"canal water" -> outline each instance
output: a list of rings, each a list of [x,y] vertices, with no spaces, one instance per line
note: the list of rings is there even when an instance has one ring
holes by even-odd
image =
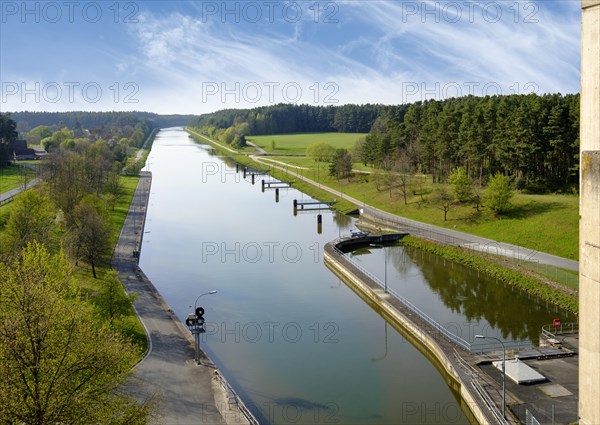
[[[182,321],[196,306],[203,306],[206,332],[202,336],[202,346],[262,424],[274,424],[368,424],[469,423],[445,379],[429,361],[323,265],[323,245],[354,228],[354,219],[323,210],[322,234],[317,233],[316,211],[293,214],[292,201],[310,199],[294,189],[281,189],[278,203],[273,190],[261,191],[260,179],[270,177],[257,177],[255,186],[225,158],[217,157],[209,146],[194,143],[182,129],[165,129],[157,135],[149,160],[153,179],[140,265]],[[490,335],[524,339],[536,336],[540,326],[556,314],[537,302],[459,267],[441,263],[437,258],[401,247],[356,252],[353,259],[380,276],[387,264],[388,282],[403,295],[428,309],[428,313],[442,323],[453,323],[466,334],[479,325]]]

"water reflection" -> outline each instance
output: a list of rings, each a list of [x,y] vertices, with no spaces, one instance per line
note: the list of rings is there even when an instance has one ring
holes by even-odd
[[[466,267],[411,247],[395,246],[384,249],[363,248],[352,253],[354,260],[360,262],[376,275],[383,280],[387,262],[387,277],[388,285],[447,328],[468,341],[476,343],[474,335],[479,333],[498,337],[506,341],[531,341],[534,345],[538,343],[542,325],[550,323],[554,317],[559,316],[566,322],[574,320],[572,315],[511,286],[498,282],[490,277]]]

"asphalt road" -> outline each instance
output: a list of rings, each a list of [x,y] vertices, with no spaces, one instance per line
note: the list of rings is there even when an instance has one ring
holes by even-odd
[[[36,178],[30,181],[28,181],[26,185],[1,193],[0,194],[0,204],[1,204],[13,198],[20,193],[38,184],[40,180]]]

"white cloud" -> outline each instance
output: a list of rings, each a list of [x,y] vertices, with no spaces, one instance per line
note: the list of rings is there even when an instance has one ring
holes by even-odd
[[[137,16],[139,23],[129,26],[121,38],[122,44],[90,45],[90,50],[101,52],[107,63],[89,70],[84,60],[80,70],[81,82],[95,74],[105,90],[103,102],[85,105],[85,109],[148,110],[166,113],[201,113],[224,108],[249,107],[295,100],[302,103],[398,103],[428,98],[472,94],[483,95],[486,84],[490,95],[499,90],[504,94],[529,91],[534,87],[540,92],[577,91],[579,86],[579,6],[571,1],[533,2],[520,3],[517,17],[514,3],[475,3],[451,2],[336,1],[335,24],[315,23],[308,10],[299,22],[232,23],[222,19],[205,19],[200,10],[163,12],[149,9]],[[135,97],[137,104],[122,103],[123,87],[128,81],[140,88]],[[503,4],[503,18],[495,22],[483,13],[486,4]],[[119,102],[111,102],[113,82],[120,82]],[[72,72],[72,64],[58,63],[60,67]],[[295,95],[298,87],[303,94],[298,100]],[[170,3],[161,3],[163,10],[168,10]],[[449,4],[461,5],[460,13]],[[49,109],[56,110],[59,105],[47,105]],[[11,75],[19,75],[15,68]]]

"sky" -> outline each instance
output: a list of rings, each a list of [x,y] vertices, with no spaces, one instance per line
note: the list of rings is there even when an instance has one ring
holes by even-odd
[[[146,111],[164,114],[201,114],[227,108],[247,108],[281,103],[332,105],[376,103],[396,104],[469,95],[573,93],[579,92],[581,2],[577,0],[511,1],[384,1],[364,0],[342,1],[57,1],[29,2],[0,0],[0,111]]]

